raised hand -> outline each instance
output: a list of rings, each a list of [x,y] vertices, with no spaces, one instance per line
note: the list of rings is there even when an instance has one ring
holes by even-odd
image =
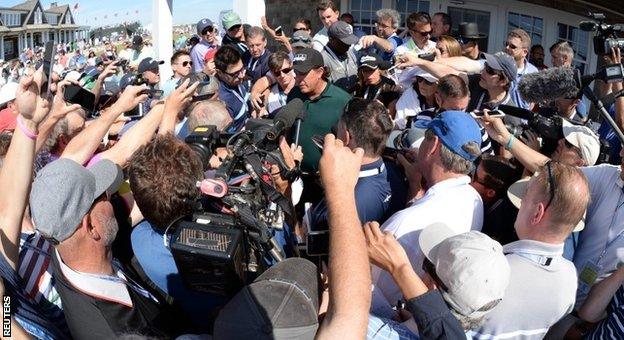
[[[119,114],[130,111],[138,105],[143,102],[147,100],[148,96],[145,92],[149,88],[145,85],[140,86],[129,86],[124,90],[119,98],[111,108],[114,108],[115,113],[119,113]]]
[[[364,153],[364,149],[358,148],[352,150],[345,146],[341,140],[336,138],[333,134],[329,134],[324,137],[323,152],[319,164],[321,179],[326,192],[349,192],[353,193],[359,174],[361,164]]]
[[[366,240],[368,253],[371,263],[391,273],[396,273],[398,269],[405,265],[410,266],[409,258],[403,248],[392,234],[381,231],[377,222],[366,222],[363,227]]]

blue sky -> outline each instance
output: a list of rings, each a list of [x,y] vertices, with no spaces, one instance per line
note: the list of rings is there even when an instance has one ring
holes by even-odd
[[[50,2],[58,2],[59,5],[68,4],[73,7],[77,2],[80,8],[74,13],[78,24],[93,26],[98,26],[117,23],[139,19],[144,24],[151,23],[152,7],[153,0],[40,0],[44,9],[49,8]],[[173,0],[173,20],[174,24],[190,23],[195,23],[202,18],[207,17],[215,21],[222,10],[232,9],[232,0]],[[2,0],[2,6],[10,7],[25,1],[26,0]],[[117,17],[113,16],[117,12]],[[107,18],[103,18],[106,14]]]

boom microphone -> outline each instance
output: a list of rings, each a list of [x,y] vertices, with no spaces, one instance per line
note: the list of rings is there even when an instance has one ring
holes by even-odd
[[[294,122],[304,109],[303,101],[299,98],[295,98],[279,110],[274,119],[274,123],[270,130],[267,132],[266,136],[269,141],[275,141],[284,131],[292,126]]]
[[[535,113],[529,110],[508,105],[498,105],[497,110],[501,111],[508,115],[529,121],[535,116]]]
[[[522,98],[527,102],[540,103],[548,102],[560,98],[569,98],[576,97],[578,93],[591,78],[581,77],[580,72],[576,69],[569,67],[558,67],[556,68],[551,68],[538,72],[524,75],[518,83],[518,90]]]

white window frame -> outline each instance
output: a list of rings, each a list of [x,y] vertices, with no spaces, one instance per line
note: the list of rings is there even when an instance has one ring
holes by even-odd
[[[400,13],[402,19],[400,24],[399,27],[404,30],[407,29],[406,24],[406,20],[410,13],[406,12],[402,12],[407,9],[405,8],[398,8],[396,7],[397,3],[397,0],[392,0],[392,8],[396,10]],[[438,11],[432,11],[432,5],[433,1],[431,0],[404,0],[407,1],[416,1],[418,2],[418,6],[417,6],[420,10],[420,2],[428,2],[429,4],[429,11],[430,15],[434,15],[433,14]]]
[[[383,8],[383,0],[355,0],[356,1],[361,3],[361,1],[369,1],[371,6],[367,9],[368,8],[354,8],[352,7],[354,0],[350,0],[349,3],[349,10],[345,12],[353,14],[354,10],[360,13],[370,13],[370,23],[366,24],[362,23],[361,16],[354,16],[354,23],[355,28],[360,28],[368,34],[370,33],[364,30],[365,28],[369,28],[372,35],[375,31],[375,25],[376,17],[375,12],[379,9]],[[378,2],[382,5],[378,8],[372,5],[374,2]]]
[[[532,41],[532,45],[538,43],[533,39],[533,35],[539,34],[541,38],[539,44],[543,46],[544,34],[544,29],[545,23],[543,17],[530,14],[513,12],[514,11],[509,11],[505,14],[507,15],[507,35],[512,29],[509,23],[510,19],[510,15],[514,14],[519,16],[520,21],[522,16],[530,17],[534,23],[535,18],[542,20],[541,34],[535,31],[535,26],[532,22],[531,30],[527,31]],[[525,29],[519,24],[518,28]]]

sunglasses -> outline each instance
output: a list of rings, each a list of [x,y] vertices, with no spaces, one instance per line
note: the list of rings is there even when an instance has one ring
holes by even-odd
[[[191,61],[185,61],[180,64],[179,63],[177,64],[184,66],[182,67],[192,66],[193,64],[193,62]]]
[[[295,37],[291,38],[291,41],[294,42],[298,42],[300,41],[306,43],[310,43],[310,39],[305,37]]]
[[[301,27],[297,28],[295,28],[294,27],[293,32],[304,31],[308,29],[305,27]]]
[[[241,24],[236,24],[238,25],[235,25],[229,28],[228,31],[235,31],[239,30],[242,26]]]
[[[514,50],[518,48],[519,47],[514,45],[510,43],[508,43],[506,41],[505,46],[505,47],[510,48],[508,49]]]
[[[286,68],[279,70],[273,73],[277,76],[281,75],[279,74],[287,75],[291,73],[293,69],[292,67],[290,68]]]
[[[222,72],[227,75],[233,78],[238,78],[242,73],[243,75],[246,69],[243,67],[237,71],[230,73],[223,71]]]
[[[214,32],[214,27],[210,26],[207,27],[202,31],[202,35],[206,35],[206,34]]]
[[[546,211],[552,202],[555,196],[555,189],[556,191],[555,183],[552,171],[552,163],[553,162],[549,161],[546,163],[546,167],[548,176],[550,196],[549,200],[544,209],[544,213]]]
[[[431,86],[436,84],[436,82],[432,82],[422,77],[417,77],[417,80],[420,84],[420,82],[424,82],[427,85]]]
[[[426,31],[422,31],[410,30],[410,32],[417,33],[422,36],[430,36],[432,34],[432,30]]]
[[[494,76],[494,75],[498,75],[500,77],[504,77],[504,75],[499,71],[494,69],[486,63],[485,64],[485,69],[486,73],[487,73]]]

